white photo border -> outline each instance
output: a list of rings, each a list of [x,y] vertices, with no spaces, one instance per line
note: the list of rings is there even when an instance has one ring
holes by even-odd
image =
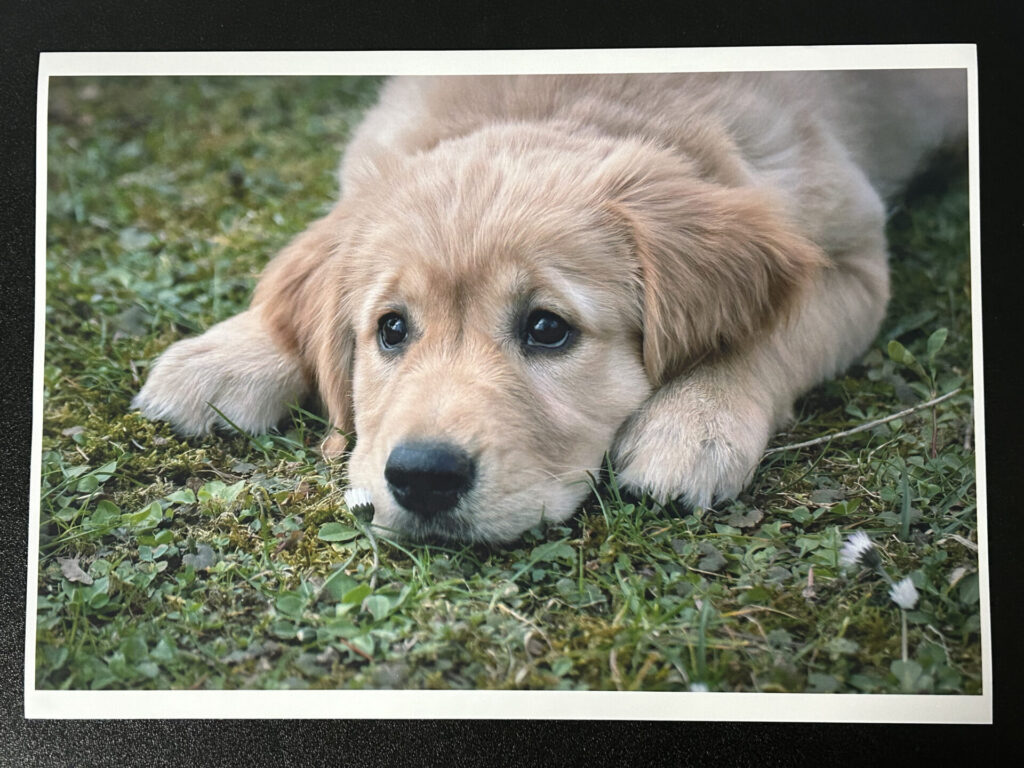
[[[992,670],[985,459],[980,246],[977,49],[973,44],[903,45],[537,50],[322,52],[178,52],[40,53],[37,103],[36,272],[32,443],[27,578],[24,695],[25,717],[58,719],[213,718],[563,719],[700,721],[948,723],[977,724],[992,723]],[[953,68],[966,69],[968,98],[968,173],[975,410],[979,580],[981,613],[982,693],[978,695],[924,695],[638,692],[338,690],[324,691],[70,691],[36,690],[34,670],[38,576],[46,277],[47,118],[49,78],[57,76],[326,75],[629,73],[641,72],[896,69]]]

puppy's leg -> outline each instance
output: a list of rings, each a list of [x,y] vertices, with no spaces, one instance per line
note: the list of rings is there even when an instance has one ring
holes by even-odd
[[[793,401],[799,394],[844,369],[871,343],[883,318],[888,295],[888,273],[884,236],[879,228],[856,252],[834,256],[832,266],[820,271],[802,298],[797,314],[777,327],[768,338],[702,366],[663,385],[621,429],[612,453],[620,482],[664,502],[679,498],[694,506],[705,507],[717,500],[736,496],[750,480],[773,432],[791,416]]]
[[[295,238],[269,265],[260,279],[248,310],[214,326],[199,337],[175,343],[157,360],[146,383],[131,404],[150,418],[168,420],[179,433],[198,436],[225,424],[213,406],[238,427],[250,432],[265,432],[287,415],[289,405],[312,392],[319,310],[329,304],[331,285],[326,277],[334,245],[338,242],[342,216],[340,205]],[[347,363],[339,360],[318,376],[321,386],[330,381],[328,405],[333,407],[336,422],[343,423],[347,401]]]
[[[299,401],[310,391],[310,385],[297,355],[287,353],[276,345],[261,319],[260,307],[256,306],[214,326],[202,335],[175,343],[162,354],[153,367],[143,388],[133,400],[132,405],[150,419],[168,421],[179,434],[199,435],[227,425],[214,409],[220,410],[228,420],[246,431],[257,433],[265,432],[287,415],[289,404]]]

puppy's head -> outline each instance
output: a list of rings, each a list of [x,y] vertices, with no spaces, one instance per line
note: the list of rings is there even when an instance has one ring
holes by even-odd
[[[639,144],[622,146],[517,127],[497,129],[442,144],[431,151],[366,169],[340,208],[328,246],[278,316],[279,336],[291,333],[312,368],[335,425],[357,434],[348,469],[350,483],[372,491],[375,525],[417,538],[508,541],[543,519],[561,521],[573,513],[586,496],[619,427],[658,386],[710,351],[745,340],[766,328],[813,261],[806,243],[782,233],[762,200],[736,190],[722,190],[694,179],[687,163]]]

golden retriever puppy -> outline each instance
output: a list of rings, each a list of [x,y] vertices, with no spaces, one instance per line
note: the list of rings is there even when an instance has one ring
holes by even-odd
[[[324,453],[338,455],[354,433],[348,481],[371,492],[377,526],[415,538],[508,542],[542,519],[564,520],[577,509],[609,454],[621,483],[657,498],[704,506],[739,493],[749,481],[771,435],[789,417],[795,397],[850,364],[872,342],[886,308],[888,285],[883,199],[909,177],[931,149],[962,134],[966,120],[964,73],[951,71],[905,72],[402,78],[390,81],[350,143],[342,163],[340,201],[269,264],[248,310],[170,348],[157,360],[133,406],[187,435],[199,435],[221,425],[213,406],[246,431],[267,431],[286,415],[289,403],[318,394],[333,425]]]

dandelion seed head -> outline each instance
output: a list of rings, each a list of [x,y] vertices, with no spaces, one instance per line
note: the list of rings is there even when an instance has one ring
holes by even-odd
[[[374,511],[372,500],[372,495],[368,489],[356,487],[350,487],[344,493],[344,500],[347,507],[352,514],[361,520],[368,520],[372,518]]]
[[[904,610],[911,610],[916,604],[919,598],[919,594],[914,585],[910,577],[906,577],[892,586],[889,591],[890,598]]]
[[[847,538],[839,553],[840,562],[843,566],[850,567],[860,564],[874,567],[878,565],[878,556],[870,537],[862,531],[856,531]]]

